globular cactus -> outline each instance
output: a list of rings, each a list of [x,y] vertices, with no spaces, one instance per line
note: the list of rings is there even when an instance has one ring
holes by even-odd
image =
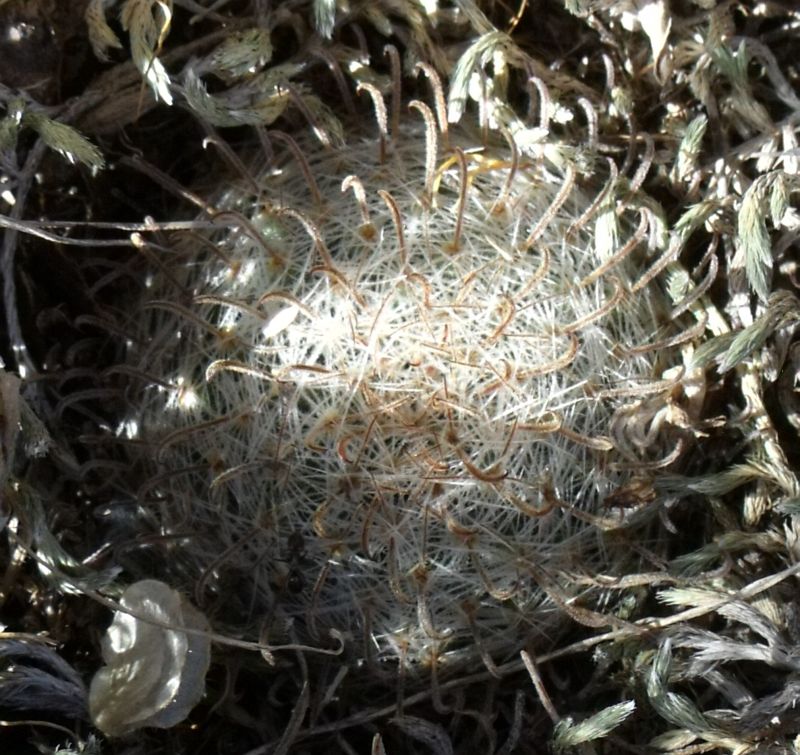
[[[119,370],[131,376],[132,408],[119,431],[135,441],[137,468],[149,470],[139,500],[172,547],[170,559],[214,624],[270,628],[273,639],[293,617],[292,637],[326,646],[331,628],[342,634],[351,661],[398,663],[407,668],[505,656],[527,639],[551,632],[559,614],[558,599],[579,593],[562,575],[605,571],[613,561],[595,521],[610,514],[603,501],[631,481],[631,454],[619,454],[611,433],[622,434],[636,396],[651,390],[670,360],[646,345],[658,342],[664,307],[660,290],[644,282],[657,225],[651,213],[622,202],[624,185],[607,171],[582,172],[570,151],[554,145],[523,145],[507,130],[447,124],[442,110],[414,100],[406,113],[372,89],[378,124],[353,125],[344,145],[324,146],[311,134],[270,133],[273,158],[248,181],[212,197],[214,227],[186,235],[158,252],[139,302],[129,310],[130,348]]]

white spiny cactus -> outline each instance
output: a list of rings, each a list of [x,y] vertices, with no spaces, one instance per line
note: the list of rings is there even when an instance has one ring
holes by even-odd
[[[559,584],[560,573],[607,568],[609,559],[591,516],[606,515],[602,500],[629,479],[609,438],[615,409],[657,380],[669,362],[651,351],[627,349],[657,341],[661,295],[651,287],[634,288],[647,266],[646,222],[617,203],[615,188],[602,192],[609,178],[585,177],[527,156],[500,135],[471,133],[466,126],[439,129],[428,107],[417,103],[392,132],[375,139],[371,126],[355,132],[341,148],[324,148],[309,136],[272,135],[275,161],[253,175],[260,194],[238,185],[216,199],[218,231],[184,238],[162,255],[128,327],[135,336],[125,369],[150,376],[124,426],[139,439],[152,477],[139,494],[165,534],[189,534],[175,553],[194,576],[197,601],[219,600],[216,621],[235,621],[226,607],[226,572],[236,581],[253,626],[290,615],[305,642],[322,642],[332,627],[348,636],[351,657],[399,660],[410,665],[514,650],[522,639],[551,628],[557,611],[541,584]]]

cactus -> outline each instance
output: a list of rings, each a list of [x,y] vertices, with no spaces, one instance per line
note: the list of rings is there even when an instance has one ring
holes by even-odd
[[[604,571],[612,560],[596,522],[609,519],[603,502],[631,481],[636,452],[621,454],[611,432],[624,436],[633,397],[664,389],[657,379],[670,362],[646,344],[657,341],[663,306],[659,288],[636,285],[649,263],[645,242],[657,243],[652,213],[616,202],[625,187],[613,172],[583,171],[573,153],[554,141],[531,151],[505,129],[481,131],[464,122],[450,126],[418,99],[403,113],[397,95],[389,108],[374,87],[375,126],[354,128],[345,143],[332,148],[305,134],[270,133],[274,157],[268,166],[214,199],[213,228],[184,237],[163,251],[127,324],[131,345],[120,370],[132,375],[132,409],[119,428],[138,448],[137,465],[150,471],[139,500],[165,536],[187,534],[172,559],[202,605],[223,624],[264,625],[279,639],[288,618],[305,643],[326,646],[331,629],[343,636],[352,659],[415,668],[506,656],[526,640],[553,632],[562,600],[580,595],[564,574]],[[238,610],[225,585],[237,580]]]

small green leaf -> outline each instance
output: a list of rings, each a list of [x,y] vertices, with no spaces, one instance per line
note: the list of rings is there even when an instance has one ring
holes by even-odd
[[[170,79],[163,65],[157,56],[170,27],[172,16],[172,0],[127,0],[121,14],[122,27],[130,34],[131,54],[134,64],[150,85],[156,98],[170,106],[173,102],[170,86]]]
[[[753,182],[743,196],[738,215],[736,242],[737,250],[732,263],[734,267],[743,267],[750,286],[762,301],[766,301],[769,295],[773,261],[770,240],[765,221],[766,211],[765,203],[766,177],[762,177]]]
[[[684,242],[691,234],[705,223],[708,219],[719,207],[719,201],[712,199],[702,201],[690,206],[677,221],[674,226],[673,232],[677,235],[681,242]]]
[[[66,157],[71,163],[80,162],[94,169],[100,169],[104,167],[104,161],[101,151],[77,130],[72,127],[49,118],[39,113],[27,111],[22,118],[22,124],[35,130],[40,136],[47,146],[57,151]]]
[[[692,490],[705,495],[718,496],[729,492],[755,479],[767,477],[768,473],[756,461],[736,465],[726,470],[695,479],[687,485]]]
[[[690,177],[696,168],[697,158],[700,152],[702,142],[707,126],[708,120],[705,115],[700,115],[691,121],[687,126],[683,138],[679,147],[674,171],[674,175],[677,180],[685,180]]]
[[[734,331],[722,334],[704,342],[697,348],[691,358],[691,368],[703,368],[719,357],[724,353],[729,351],[733,342],[737,335]]]
[[[570,718],[565,718],[556,725],[554,735],[554,746],[557,752],[562,750],[605,737],[631,715],[635,709],[635,701],[626,701],[608,707],[581,722],[574,724]]]

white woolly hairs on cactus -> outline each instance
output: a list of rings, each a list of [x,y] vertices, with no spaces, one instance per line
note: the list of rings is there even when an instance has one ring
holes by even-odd
[[[621,251],[633,237],[632,209],[617,217],[612,200],[592,206],[599,196],[580,187],[575,174],[523,156],[497,133],[487,143],[464,128],[451,127],[446,140],[425,105],[417,105],[393,133],[378,140],[368,127],[337,149],[324,148],[309,136],[271,138],[276,160],[254,176],[261,194],[236,186],[217,199],[219,231],[182,239],[151,273],[141,311],[134,310],[129,327],[137,334],[125,368],[153,378],[125,425],[138,439],[152,477],[139,496],[164,533],[190,533],[174,554],[194,580],[195,598],[220,624],[278,625],[291,616],[299,639],[325,645],[330,628],[345,634],[350,659],[387,659],[411,665],[509,654],[527,638],[550,630],[558,612],[539,584],[566,570],[604,570],[609,564],[600,535],[588,520],[628,474],[615,468],[607,437],[618,399],[603,392],[646,384],[657,375],[653,353],[625,354],[624,347],[654,340],[661,298],[649,289],[630,293],[646,262]],[[226,574],[237,584],[242,615],[234,615]],[[595,224],[604,224],[614,243],[594,239]]]

